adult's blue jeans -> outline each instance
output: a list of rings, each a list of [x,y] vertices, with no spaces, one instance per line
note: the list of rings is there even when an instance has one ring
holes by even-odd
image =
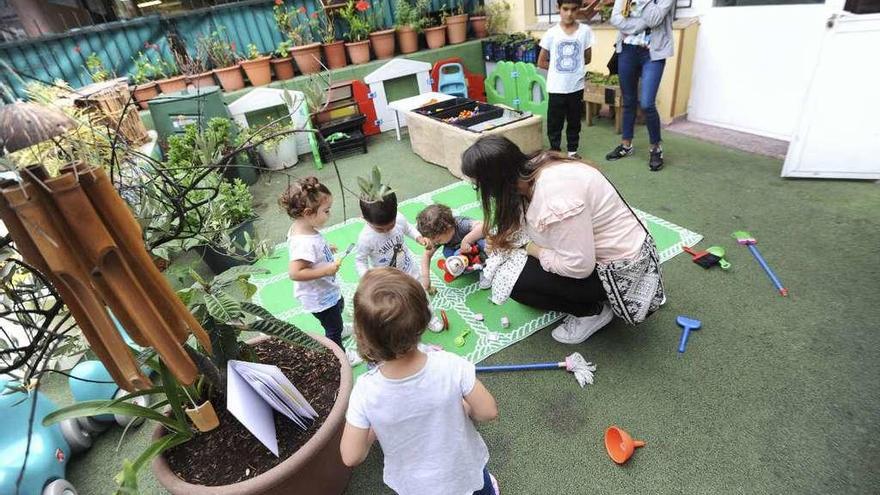
[[[661,142],[660,122],[659,115],[656,106],[656,97],[665,66],[665,59],[654,61],[650,60],[650,51],[646,48],[634,45],[622,44],[622,49],[618,57],[618,69],[622,95],[623,114],[622,131],[622,140],[633,140],[637,104],[643,111],[651,144],[655,145]]]

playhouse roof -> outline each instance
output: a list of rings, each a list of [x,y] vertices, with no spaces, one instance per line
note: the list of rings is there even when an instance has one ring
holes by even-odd
[[[366,76],[363,79],[366,84],[371,84],[377,82],[399,78],[424,72],[430,72],[432,66],[428,63],[402,58],[395,58],[390,61]]]

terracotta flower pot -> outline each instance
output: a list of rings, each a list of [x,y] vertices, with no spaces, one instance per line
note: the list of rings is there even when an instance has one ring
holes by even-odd
[[[191,87],[196,88],[202,88],[210,86],[216,85],[212,71],[208,71],[203,73],[191,76],[186,76],[186,84],[187,88]],[[237,69],[237,65],[235,68]],[[242,83],[243,85],[243,78]]]
[[[445,46],[446,42],[446,26],[440,26],[433,27],[424,29],[427,44],[430,49],[436,49]]]
[[[271,83],[271,75],[270,56],[265,56],[252,60],[246,60],[241,62],[241,67],[244,71],[252,86],[262,86]]]
[[[270,60],[270,64],[275,75],[276,80],[286,80],[294,77],[295,72],[291,57],[287,57],[283,58],[277,58]]]
[[[352,64],[362,64],[370,61],[370,41],[368,40],[350,43],[345,43],[345,46]]]
[[[395,30],[392,29],[373,32],[369,34],[370,42],[372,46],[376,59],[388,59],[393,57],[395,53]]]
[[[161,92],[165,94],[177,92],[185,90],[187,86],[187,78],[183,75],[159,80],[158,79],[157,83]]]
[[[407,26],[398,28],[397,33],[399,47],[402,54],[408,54],[418,51],[418,32],[412,28]]]
[[[313,43],[307,45],[297,46],[290,49],[291,54],[297,66],[302,74],[309,74],[319,72],[321,69],[320,59],[321,53],[321,43]]]
[[[148,107],[147,101],[159,94],[159,89],[156,82],[149,82],[147,83],[134,86],[133,92],[134,98],[138,103],[139,107],[142,109],[147,109]]]
[[[351,475],[351,469],[343,465],[339,449],[346,411],[353,381],[351,368],[344,353],[328,339],[319,335],[311,336],[333,352],[340,364],[340,378],[339,391],[334,404],[326,419],[317,432],[290,457],[267,472],[242,482],[223,486],[208,486],[191,484],[181,479],[172,471],[163,455],[157,456],[152,463],[152,470],[159,483],[173,495],[284,495],[294,493],[301,495],[339,495],[345,490]],[[167,432],[159,425],[153,433],[153,440],[160,438]],[[258,337],[247,342],[252,345],[268,338]]]
[[[448,44],[458,44],[467,40],[467,26],[468,14],[462,14],[460,15],[454,15],[446,18],[447,38]]]
[[[487,28],[487,16],[475,16],[470,18],[470,22],[475,38],[480,39],[488,37]]]
[[[223,91],[234,91],[244,88],[245,84],[240,65],[236,63],[236,65],[224,68],[214,69],[213,72],[217,78]]]
[[[341,68],[347,66],[348,64],[346,57],[345,45],[343,41],[335,41],[331,43],[326,43],[322,45],[325,60],[328,68],[333,69]]]

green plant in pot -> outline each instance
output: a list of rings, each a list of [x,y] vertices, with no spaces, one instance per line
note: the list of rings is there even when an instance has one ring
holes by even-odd
[[[271,83],[271,75],[270,56],[262,54],[256,45],[252,43],[248,45],[247,58],[241,62],[241,66],[252,86],[261,86]]]
[[[94,82],[102,82],[108,80],[111,76],[110,71],[105,68],[100,57],[97,53],[91,53],[86,59],[85,64],[88,72]]]
[[[418,6],[413,4],[410,0],[397,0],[395,6],[395,21],[397,32],[398,43],[401,53],[406,54],[418,51],[418,37],[425,23],[425,21]]]
[[[295,72],[290,51],[293,46],[292,40],[286,39],[279,42],[272,54],[272,57],[269,62],[274,73],[276,80],[284,80],[294,78]]]
[[[328,69],[335,69],[344,67],[348,65],[344,41],[337,38],[335,11],[331,10],[321,10],[318,17],[319,23],[319,30],[325,62]]]
[[[384,59],[393,58],[395,51],[395,30],[393,27],[389,29],[385,27],[385,4],[384,0],[373,0],[373,4],[371,10],[371,30],[369,37],[374,53],[377,59]]]
[[[473,9],[470,16],[470,24],[475,38],[480,39],[486,38],[488,34],[487,22],[488,18],[486,14],[485,7],[477,1],[473,1]]]
[[[148,100],[159,94],[159,88],[157,84],[154,80],[159,76],[160,71],[156,64],[154,64],[150,58],[142,52],[138,52],[137,57],[133,57],[134,69],[129,78],[133,86],[133,94],[141,109],[146,109]]]
[[[387,185],[383,183],[380,168],[374,166],[369,177],[358,177],[357,180],[360,191],[359,198],[359,205],[364,219],[373,225],[382,226],[390,224],[395,218],[397,214],[397,200],[396,193]]]
[[[116,480],[119,485],[117,494],[138,493],[137,473],[151,461],[155,477],[172,494],[238,494],[242,495],[304,493],[341,494],[347,484],[351,471],[342,464],[338,451],[352,379],[351,370],[342,351],[325,338],[306,334],[296,326],[273,317],[266,309],[250,301],[257,288],[250,282],[250,277],[265,270],[252,267],[236,267],[207,281],[191,271],[194,283],[177,294],[211,337],[212,351],[185,342],[184,347],[199,369],[199,375],[191,385],[178,383],[149,348],[138,355],[142,363],[160,374],[159,386],[108,401],[90,401],[63,408],[47,416],[42,422],[49,424],[70,418],[115,413],[148,419],[157,423],[152,442],[135,461],[124,460]],[[281,415],[277,433],[280,455],[276,457],[226,409],[227,364],[231,359],[277,366],[318,412],[318,418],[302,430]],[[145,408],[125,402],[139,395],[153,395],[153,403]],[[242,452],[247,452],[247,469],[242,469]],[[245,335],[264,335],[247,341]]]
[[[450,44],[458,44],[466,41],[467,35],[467,27],[468,15],[464,10],[464,0],[451,0],[451,13],[445,17],[445,24],[447,28],[447,42]],[[445,12],[445,4],[444,6],[444,14]]]
[[[221,25],[219,29],[199,38],[198,43],[199,49],[205,53],[213,66],[213,71],[224,91],[231,91],[242,89],[245,85],[243,76],[238,62],[240,57],[236,52],[236,45],[226,39],[225,29]]]
[[[371,7],[369,3],[365,0],[349,0],[344,8],[340,9],[339,14],[346,22],[349,27],[346,37],[349,41],[345,45],[349,58],[353,64],[361,64],[370,61],[369,36],[373,26],[372,15],[368,12]]]

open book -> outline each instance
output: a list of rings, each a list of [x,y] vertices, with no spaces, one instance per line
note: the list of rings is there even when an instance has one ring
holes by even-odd
[[[227,409],[259,440],[278,457],[278,445],[274,422],[273,409],[287,417],[304,430],[308,427],[307,423],[316,418],[317,413],[308,402],[277,366],[233,360],[229,360],[227,366]]]

